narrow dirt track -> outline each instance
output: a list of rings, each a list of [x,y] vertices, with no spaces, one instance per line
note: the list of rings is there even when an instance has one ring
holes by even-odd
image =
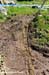
[[[13,17],[4,23],[0,23],[0,72],[1,74],[0,75],[49,75],[49,58],[44,57],[41,51],[41,54],[37,49],[37,51],[30,47],[28,43],[29,43],[27,37],[28,39],[28,27],[30,23],[33,18],[33,16],[32,15],[28,16],[27,15],[23,16],[20,15],[20,16]]]
[[[11,19],[4,23],[1,23],[0,26],[0,61],[1,59],[0,64],[0,71],[1,75],[34,75],[33,67],[32,67],[31,60],[28,50],[27,39],[27,30],[28,24],[32,18],[32,16],[15,16],[17,17],[12,17]],[[32,68],[31,70],[31,66]]]

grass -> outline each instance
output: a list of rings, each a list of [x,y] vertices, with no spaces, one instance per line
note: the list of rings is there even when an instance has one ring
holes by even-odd
[[[36,14],[37,10],[38,9],[33,9],[29,7],[8,7],[8,15],[15,14],[19,14],[17,15],[21,14],[23,15],[26,14],[24,15],[29,14],[33,14],[35,12]]]
[[[43,0],[35,0],[37,1],[34,0],[32,1],[18,1],[15,3],[22,4],[42,4]],[[46,4],[49,4],[49,0],[48,0],[44,3]]]
[[[49,19],[49,18],[48,18],[49,16],[48,17],[46,15],[45,16],[40,16],[40,17],[38,17],[38,26],[40,29],[46,29],[49,30],[49,23],[48,23],[47,19]],[[47,18],[46,17],[47,17]],[[47,23],[46,23],[47,22]]]
[[[0,22],[4,22],[6,20],[6,16],[4,14],[0,13]]]
[[[7,16],[3,15],[5,14],[0,13],[0,22],[5,21],[5,20],[7,17],[11,17],[13,15],[26,15],[35,14],[36,13],[38,9],[36,8],[37,9],[33,9],[30,7],[18,7],[8,6],[10,7],[6,7],[8,11],[7,12]]]
[[[37,43],[44,45],[44,44],[49,43],[49,31],[48,33],[49,29],[49,22],[48,24],[49,20],[49,14],[48,16],[49,12],[49,9],[45,10],[41,10],[40,12],[42,16],[38,16],[37,26],[38,25],[37,27],[38,33],[41,33],[41,38],[36,39],[38,38],[33,38],[35,39]],[[32,14],[32,15],[36,13],[38,10],[39,9],[34,8],[36,9],[34,9],[30,7],[15,7],[9,6],[11,7],[5,7],[8,9],[7,13],[9,14],[6,16],[2,14],[0,14],[0,22],[4,22],[7,18],[8,15],[9,17],[15,14],[18,15],[28,15]],[[36,0],[32,1],[28,2],[30,1],[25,2],[27,1],[18,2],[16,3],[23,4],[42,4],[42,0],[37,0],[35,1]],[[49,4],[49,1],[47,0],[45,4]]]
[[[37,35],[42,37],[39,38],[39,37],[33,39],[36,39],[36,43],[40,44],[40,45],[43,45],[47,43],[49,44],[49,15],[48,14],[49,12],[46,13],[46,14],[42,14],[42,16],[38,16],[37,27],[36,29],[37,29]],[[42,11],[43,12],[43,11]],[[45,12],[44,13],[45,13]],[[39,35],[40,34],[40,35]]]
[[[0,22],[5,21],[5,20],[7,17],[8,16],[9,17],[15,14],[16,15],[28,15],[33,14],[37,12],[37,9],[33,9],[30,7],[16,7],[8,6],[10,7],[6,7],[8,11],[7,12],[7,16],[3,15],[5,14],[0,13]]]
[[[41,38],[38,38],[37,42],[41,44],[49,43],[49,33],[46,32],[48,29],[49,31],[49,22],[48,24],[49,20],[49,15],[48,17],[49,12],[49,8],[48,10],[43,10],[40,12],[42,15],[43,16],[38,16],[37,26],[38,24],[37,28],[39,34],[40,32],[42,36]],[[29,15],[27,14],[31,15],[32,13],[32,15],[36,13],[38,10],[39,9],[34,9],[30,7],[14,7],[10,6],[12,7],[5,7],[8,9],[7,13],[9,14],[6,16],[2,14],[0,14],[0,22],[2,22],[6,20],[7,16],[9,16],[9,17],[15,14],[18,15]],[[46,24],[47,19],[48,21],[47,23]],[[43,30],[47,30],[45,31]],[[48,41],[48,42],[47,43],[47,41]]]

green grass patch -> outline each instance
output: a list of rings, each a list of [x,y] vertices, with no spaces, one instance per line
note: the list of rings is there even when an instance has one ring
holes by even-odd
[[[35,14],[37,11],[37,9],[33,9],[30,7],[18,7],[8,6],[10,7],[6,7],[8,11],[7,10],[7,15],[6,17],[5,15],[0,13],[0,22],[5,20],[7,16],[9,17],[11,17],[13,15],[28,15]]]
[[[49,14],[48,10],[44,11],[46,10],[43,11],[42,9],[41,13],[42,14],[37,17],[38,19],[36,22],[37,28],[36,26],[37,32],[37,38],[33,38],[36,39],[37,39],[36,42],[37,43],[40,45],[46,45],[44,44],[49,43]],[[36,32],[35,31],[35,33],[36,33]]]
[[[37,9],[33,9],[29,7],[10,7],[6,8],[8,9],[8,15],[17,14],[23,14],[21,15],[26,14],[24,15],[28,14],[32,14],[37,12]]]
[[[6,16],[4,14],[0,13],[0,22],[4,22],[6,20]]]
[[[33,0],[31,1],[18,1],[15,3],[22,4],[42,4],[43,2],[43,0],[35,0],[37,1]],[[49,4],[49,0],[48,0],[44,3],[46,4]]]
[[[38,28],[43,29],[48,29],[49,31],[49,23],[47,23],[47,19],[49,19],[49,16],[45,16],[47,15],[43,16],[39,16],[38,19],[38,23],[37,21],[38,25]]]

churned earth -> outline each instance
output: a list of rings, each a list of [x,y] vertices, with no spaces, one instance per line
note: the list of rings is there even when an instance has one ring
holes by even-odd
[[[30,21],[31,23],[34,16],[32,15],[18,15],[13,17],[11,17],[8,21],[7,19],[4,23],[0,23],[0,75],[49,75],[49,58],[44,56],[43,53],[44,53],[44,49],[43,52],[41,51],[42,49],[41,47],[39,51],[39,49],[38,46],[34,46],[34,42],[32,45],[32,39],[31,39],[28,37],[30,32],[29,33],[28,28],[30,24]]]
[[[27,34],[25,31],[25,26],[27,29],[28,24],[30,20],[31,17],[32,19],[32,16],[15,16],[17,17],[12,17],[11,19],[4,23],[1,23],[0,26],[0,61],[1,59],[0,64],[0,70],[1,72],[0,73],[4,75],[29,75],[30,73],[29,61],[31,64],[29,53],[27,50],[28,50],[27,47],[28,49],[27,44],[27,38],[26,34]],[[35,75],[33,73],[31,74]],[[33,68],[31,69],[33,70]],[[35,71],[31,71],[33,72]]]

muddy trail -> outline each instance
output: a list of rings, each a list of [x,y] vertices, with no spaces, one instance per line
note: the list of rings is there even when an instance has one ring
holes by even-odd
[[[23,16],[21,15],[19,16],[15,16],[11,18],[7,21],[3,23],[0,23],[0,75],[49,75],[49,53],[48,55],[49,50],[46,46],[46,48],[39,48],[39,46],[35,45],[34,42],[33,43],[31,37],[30,39],[31,35],[29,34],[32,34],[31,29],[32,31],[32,27],[30,25],[32,21],[33,17],[32,15],[23,15]]]

